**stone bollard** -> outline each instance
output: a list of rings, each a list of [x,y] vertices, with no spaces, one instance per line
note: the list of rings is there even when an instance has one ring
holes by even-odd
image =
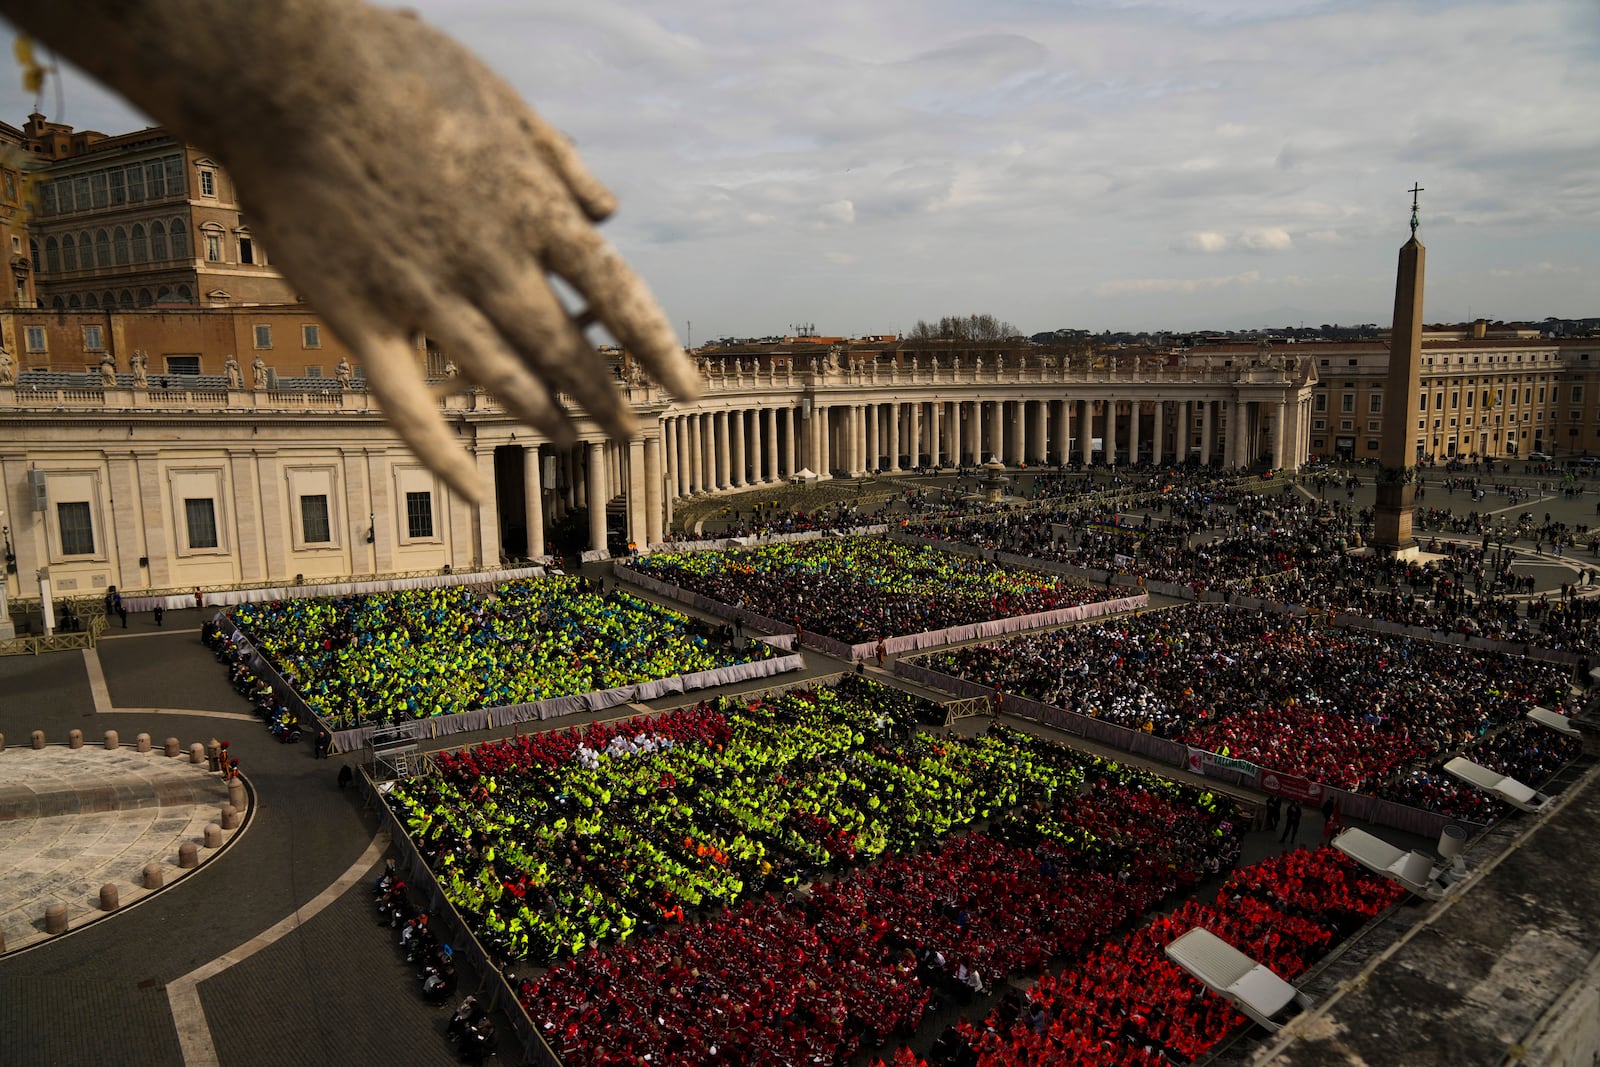
[[[213,739],[206,744],[206,753],[209,764],[209,771],[216,772],[222,770],[221,744],[219,740]]]
[[[81,729],[73,729],[69,730],[68,739],[69,747],[73,749],[81,749],[83,746],[83,734]]]
[[[240,817],[238,809],[231,802],[220,807],[220,825],[223,830],[236,830],[240,824]]]
[[[136,736],[136,751],[140,753],[149,753],[152,748],[151,736],[147,733],[141,733]]]
[[[203,744],[199,742],[195,742],[190,747],[190,760],[191,764],[199,764],[205,761],[205,748]]]
[[[45,733],[41,730],[33,730],[31,736],[31,747],[35,750],[42,750],[45,746]]]
[[[183,869],[191,869],[197,867],[199,862],[197,846],[192,842],[184,842],[180,844],[178,866]]]
[[[179,756],[182,749],[181,743],[177,737],[167,737],[164,742],[164,752],[167,757],[175,757]]]
[[[5,736],[3,732],[0,732],[0,753],[5,752]],[[4,949],[0,949],[1,953]]]
[[[62,904],[53,904],[46,908],[46,933],[56,935],[64,933],[69,929],[67,905]]]
[[[242,780],[235,778],[228,782],[229,803],[242,813],[248,806],[246,789]]]
[[[115,911],[119,906],[119,891],[116,883],[107,883],[100,888],[100,908],[105,911]]]
[[[104,736],[104,746],[107,751],[115,751],[119,749],[120,745],[120,740],[118,731],[114,730],[107,730]]]
[[[156,890],[162,888],[164,880],[164,871],[161,863],[150,863],[145,866],[143,872],[143,885],[146,890]]]
[[[207,849],[218,849],[223,843],[223,830],[217,823],[207,824],[204,830],[204,844]]]

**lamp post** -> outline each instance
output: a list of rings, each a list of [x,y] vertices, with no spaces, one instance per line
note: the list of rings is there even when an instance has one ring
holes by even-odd
[[[15,638],[15,628],[10,616],[8,599],[10,574],[13,558],[12,548],[9,539],[9,525],[3,525],[4,547],[4,560],[0,574],[0,640],[10,640]],[[0,525],[4,522],[6,512],[0,508]]]

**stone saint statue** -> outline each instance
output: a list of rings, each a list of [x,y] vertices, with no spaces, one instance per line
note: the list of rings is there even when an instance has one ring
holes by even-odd
[[[268,369],[262,357],[257,355],[252,363],[253,388],[257,390],[267,389],[268,385]]]
[[[0,386],[14,386],[16,381],[15,363],[9,351],[0,345]]]
[[[224,367],[224,371],[227,378],[229,389],[242,389],[242,374],[240,366],[234,355],[231,353],[227,355]]]
[[[512,415],[554,437],[569,437],[578,414],[550,401],[557,392],[584,398],[586,412],[614,439],[631,438],[637,420],[583,330],[598,322],[677,398],[693,401],[703,387],[653,296],[593,225],[615,212],[616,198],[586,170],[568,138],[534,113],[508,84],[468,51],[410,12],[356,0],[279,0],[270,4],[140,0],[136,19],[127,0],[26,3],[8,0],[0,8],[12,25],[119,92],[182,143],[203,145],[231,174],[260,245],[273,250],[274,265],[312,306],[327,310],[328,325],[363,365],[369,386],[395,429],[417,456],[467,499],[477,501],[489,488],[449,425],[415,358],[412,332],[448,337],[464,378],[489,385]],[[570,313],[547,278],[557,273],[587,305]],[[493,146],[494,167],[460,167]],[[516,285],[481,287],[483,276],[518,280]]]
[[[99,366],[102,386],[106,388],[115,388],[117,384],[116,367],[113,356],[108,352],[102,355]]]
[[[147,364],[147,354],[141,350],[135,350],[130,362],[133,376],[134,387],[140,389],[148,389]]]
[[[342,356],[336,367],[336,378],[341,388],[346,389],[350,388],[353,377],[353,370],[348,358]]]

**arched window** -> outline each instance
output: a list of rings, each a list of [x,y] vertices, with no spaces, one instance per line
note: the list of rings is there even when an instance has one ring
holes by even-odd
[[[186,305],[193,304],[194,300],[192,292],[186,284],[181,284],[177,290],[177,295],[178,301]]]
[[[190,255],[186,229],[184,227],[183,220],[175,218],[169,224],[169,231],[172,249],[172,259],[185,259]]]
[[[68,308],[77,308],[81,307],[81,298],[76,294],[71,294],[68,299]]]
[[[61,296],[57,296],[52,299],[52,303],[51,305],[53,309],[63,309],[65,305]]]
[[[110,236],[107,230],[101,229],[96,232],[95,239],[95,249],[96,265],[103,267],[112,265]]]
[[[61,251],[64,271],[75,271],[78,266],[78,260],[75,240],[71,234],[65,234],[61,239]]]
[[[123,289],[118,298],[118,305],[122,308],[130,308],[134,307],[134,297],[130,290]]]
[[[84,306],[88,308],[98,308],[98,298],[93,292],[84,295]]]
[[[78,237],[78,245],[80,260],[80,266],[84,269],[95,268],[96,264],[93,253],[92,237],[88,231],[81,231]]]
[[[122,226],[116,226],[113,232],[113,252],[115,264],[121,266],[128,265],[130,252],[127,232]]]
[[[58,272],[61,268],[59,243],[53,235],[45,239],[44,247],[45,261],[45,270],[52,272]]]
[[[132,226],[131,234],[132,250],[132,258],[134,263],[143,263],[149,260],[149,241],[144,227],[141,223],[137,223]]]
[[[38,242],[34,239],[30,239],[30,256],[33,269],[36,274],[40,271],[40,251]]]
[[[151,252],[152,260],[159,262],[169,259],[169,252],[165,228],[162,222],[156,221],[151,224],[150,230]]]
[[[137,305],[142,308],[151,306],[154,302],[151,292],[148,288],[140,288],[138,295]]]
[[[169,286],[162,286],[158,288],[156,295],[156,300],[157,304],[167,301],[173,292]]]
[[[105,308],[112,308],[116,306],[116,298],[114,293],[110,291],[106,291],[101,298],[101,306]]]

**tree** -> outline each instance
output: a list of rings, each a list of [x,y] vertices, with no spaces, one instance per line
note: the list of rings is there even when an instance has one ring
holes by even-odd
[[[966,316],[944,316],[935,324],[920,319],[908,335],[908,340],[998,341],[1020,337],[1020,332],[1016,327],[989,314],[973,314]]]

